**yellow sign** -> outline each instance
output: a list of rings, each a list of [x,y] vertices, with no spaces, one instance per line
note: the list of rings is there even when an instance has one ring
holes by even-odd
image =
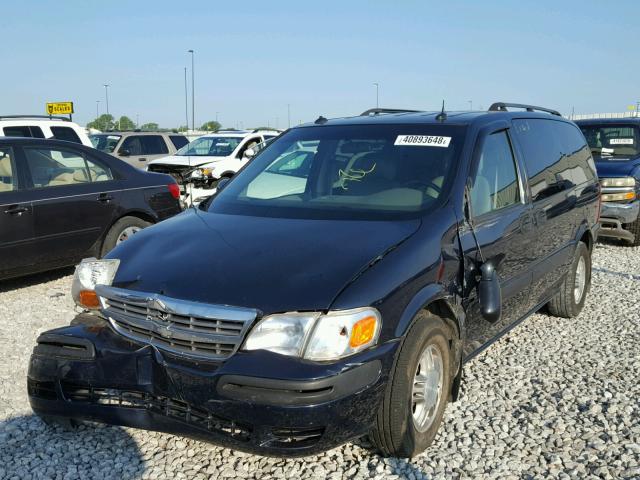
[[[628,105],[627,109],[631,111],[637,110],[636,109],[636,105]]]
[[[53,102],[46,104],[46,111],[48,115],[69,114],[74,114],[73,106],[73,102]]]

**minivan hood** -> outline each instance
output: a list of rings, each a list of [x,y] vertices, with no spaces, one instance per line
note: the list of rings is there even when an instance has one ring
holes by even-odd
[[[148,163],[151,164],[173,165],[178,166],[198,166],[222,160],[229,157],[211,156],[183,156],[171,155],[154,160]]]
[[[327,310],[343,288],[375,259],[414,233],[420,225],[420,220],[388,221],[314,220],[257,217],[211,213],[191,209],[186,212],[140,232],[113,250],[107,257],[121,260],[113,286],[147,292],[158,293],[175,298],[207,303],[256,308],[266,314],[291,311]]]
[[[640,164],[640,158],[630,158],[622,160],[616,160],[604,159],[597,157],[595,161],[597,173],[600,178],[626,176],[631,175],[634,170],[637,169]]]

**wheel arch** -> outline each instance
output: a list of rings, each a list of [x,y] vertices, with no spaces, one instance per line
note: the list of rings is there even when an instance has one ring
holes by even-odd
[[[122,212],[112,218],[112,220],[104,231],[99,239],[96,243],[94,248],[96,252],[101,252],[104,246],[105,241],[107,236],[114,225],[120,220],[125,217],[136,217],[140,219],[154,224],[158,223],[158,219],[153,216],[147,212],[140,210],[133,210]]]

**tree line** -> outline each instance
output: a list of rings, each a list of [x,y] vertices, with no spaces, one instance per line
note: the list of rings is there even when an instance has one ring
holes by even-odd
[[[187,126],[183,125],[175,128],[160,128],[158,123],[150,122],[138,126],[127,116],[122,116],[117,120],[110,114],[102,114],[92,121],[88,123],[85,127],[102,131],[117,131],[134,130],[138,129],[142,131],[163,131],[184,132],[188,130]],[[207,121],[199,128],[202,130],[215,132],[221,129],[221,124],[216,121]]]

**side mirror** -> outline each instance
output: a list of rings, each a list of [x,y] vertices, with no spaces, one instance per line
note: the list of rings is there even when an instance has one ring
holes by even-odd
[[[256,154],[255,150],[252,148],[247,148],[244,153],[243,156],[243,158],[249,159],[253,158]]]
[[[122,156],[126,157],[130,156],[130,151],[127,149],[120,149],[118,152],[119,155]]]
[[[223,177],[218,182],[216,188],[217,192],[219,192],[229,183],[230,179],[231,178]]]
[[[498,321],[501,317],[501,292],[499,278],[494,265],[490,260],[481,265],[480,269],[481,275],[481,279],[479,285],[479,295],[480,311],[483,318],[489,322],[494,323]]]

